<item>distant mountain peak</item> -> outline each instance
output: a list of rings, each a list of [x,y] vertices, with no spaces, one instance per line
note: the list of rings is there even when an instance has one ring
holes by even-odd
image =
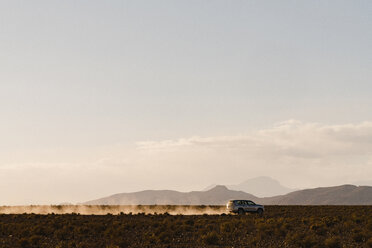
[[[222,185],[217,185],[211,189],[207,190],[210,191],[229,191],[229,190],[226,186]]]
[[[268,197],[280,195],[284,195],[291,192],[296,191],[293,189],[291,189],[284,186],[280,184],[280,182],[270,177],[266,176],[259,176],[257,177],[251,178],[241,183],[231,185],[227,185],[227,188],[233,190],[238,190],[246,192],[254,195],[260,197]]]
[[[252,194],[258,197],[268,197],[280,195],[284,195],[291,192],[295,191],[295,189],[288,188],[284,186],[278,181],[268,176],[260,176],[248,179],[240,183],[234,184],[226,185],[224,190],[228,189],[232,190],[243,191],[247,193]],[[202,191],[208,191],[222,185],[211,184]]]

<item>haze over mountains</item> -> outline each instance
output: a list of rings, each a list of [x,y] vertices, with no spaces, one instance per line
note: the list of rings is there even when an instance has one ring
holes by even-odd
[[[233,190],[248,192],[258,197],[269,197],[273,196],[282,195],[295,191],[297,189],[291,189],[280,184],[280,182],[270,177],[264,176],[260,176],[262,177],[257,177],[249,179],[241,183],[230,185],[226,185],[227,188]],[[210,189],[216,186],[216,184],[212,185],[211,185],[205,189],[204,188],[205,191]]]
[[[113,195],[95,200],[85,202],[82,204],[97,205],[224,205],[229,199],[249,199],[261,204],[274,205],[368,205],[372,204],[372,186],[366,186],[345,185],[330,187],[322,187],[295,191],[287,194],[269,197],[258,197],[252,194],[243,191],[233,190],[222,185],[218,185],[210,189],[202,191],[181,192],[170,190],[148,190],[131,193],[122,193]],[[244,183],[240,185],[249,185]]]
[[[356,181],[350,184],[353,184],[351,185],[364,186],[372,186],[372,180],[366,180],[362,181]]]

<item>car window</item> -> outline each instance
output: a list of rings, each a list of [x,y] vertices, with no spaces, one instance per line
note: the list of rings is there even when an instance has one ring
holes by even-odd
[[[255,203],[251,201],[248,201],[248,205],[255,205]]]

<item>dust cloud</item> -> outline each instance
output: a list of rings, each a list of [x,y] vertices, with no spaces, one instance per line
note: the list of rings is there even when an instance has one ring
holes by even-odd
[[[73,214],[71,213],[86,215],[102,215],[111,214],[115,215],[120,214],[138,214],[142,213],[147,214],[162,214],[166,213],[174,215],[200,215],[204,214],[213,215],[217,215],[227,213],[225,206],[189,205],[28,205],[26,206],[0,206],[0,214],[53,214]]]

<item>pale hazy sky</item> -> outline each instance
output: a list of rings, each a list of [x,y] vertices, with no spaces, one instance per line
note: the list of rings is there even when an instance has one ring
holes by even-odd
[[[284,185],[297,188],[333,185],[371,179],[372,172],[372,1],[358,1],[289,1],[190,0],[126,1],[122,0],[34,1],[0,0],[0,204],[14,204],[80,202],[115,193],[149,189],[199,190],[213,183],[230,184],[263,175],[278,179]]]

